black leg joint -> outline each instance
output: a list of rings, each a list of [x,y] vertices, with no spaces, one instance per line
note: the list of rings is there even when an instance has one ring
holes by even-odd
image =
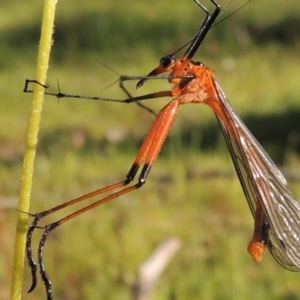
[[[147,178],[151,168],[151,165],[149,164],[145,164],[141,172],[141,174],[139,178],[139,182],[141,185],[145,184]]]
[[[127,184],[131,182],[134,178],[140,166],[138,164],[134,163],[128,173],[126,177],[125,184]]]

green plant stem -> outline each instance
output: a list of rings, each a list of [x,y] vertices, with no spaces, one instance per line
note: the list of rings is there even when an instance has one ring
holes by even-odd
[[[13,272],[11,290],[11,299],[16,300],[21,298],[24,266],[26,235],[28,219],[28,215],[22,212],[29,212],[34,163],[38,138],[38,134],[41,117],[44,93],[44,88],[35,84],[27,135],[20,190],[20,194],[18,208],[19,211],[17,219],[16,234],[14,250]],[[47,73],[52,42],[55,11],[57,0],[45,0],[41,31],[39,50],[37,63],[36,78],[39,82],[44,83],[46,82]]]

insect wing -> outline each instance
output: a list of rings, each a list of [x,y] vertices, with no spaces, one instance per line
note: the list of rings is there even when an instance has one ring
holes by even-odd
[[[257,204],[259,200],[270,226],[268,233],[268,248],[275,260],[285,268],[291,271],[300,271],[300,206],[288,188],[286,179],[259,143],[234,111],[218,83],[214,82],[220,103],[220,106],[224,116],[223,121],[218,115],[217,117],[237,173],[249,205],[254,218]]]

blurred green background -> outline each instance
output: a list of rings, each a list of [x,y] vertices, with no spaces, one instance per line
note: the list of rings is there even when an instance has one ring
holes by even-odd
[[[53,283],[54,299],[132,299],[132,287],[136,281],[137,269],[161,241],[169,237],[178,237],[182,242],[181,248],[158,282],[152,299],[300,299],[300,274],[289,272],[280,267],[268,252],[261,263],[255,263],[245,250],[252,236],[253,220],[213,113],[205,105],[191,106],[181,108],[171,133],[143,188],[72,220],[52,233],[45,248],[45,264]],[[300,55],[300,7],[297,0],[285,1],[254,1],[211,30],[195,59],[200,60],[213,69],[219,82],[239,115],[285,173],[295,194],[299,198],[300,103],[299,99]],[[121,98],[125,96],[116,84],[104,89],[119,78],[116,73],[130,75],[145,75],[157,65],[161,57],[171,52],[188,40],[197,31],[205,15],[193,1],[156,0],[122,1],[75,1],[65,0],[58,2],[54,41],[47,83],[52,91],[57,91],[57,77],[63,92]],[[44,107],[35,168],[31,213],[47,209],[77,196],[118,181],[123,180],[147,131],[154,119],[153,115],[134,105],[71,99],[60,99],[46,97]],[[8,299],[12,272],[13,241],[15,233],[16,211],[27,125],[32,95],[22,93],[25,79],[34,79],[42,12],[42,0],[19,1],[1,1],[0,22],[0,118],[1,122],[0,131],[0,299]],[[40,280],[36,291],[26,295],[31,283],[30,271],[26,264],[23,299],[45,299],[44,288]],[[136,92],[135,82],[127,84],[134,96],[171,87],[165,82],[152,81]],[[224,11],[221,20],[241,6],[245,1],[219,0]],[[157,112],[169,100],[167,99],[144,102]],[[60,212],[45,221],[54,221],[67,212]],[[209,0],[202,0],[209,9],[214,9]],[[39,238],[38,229],[33,239],[35,247]]]

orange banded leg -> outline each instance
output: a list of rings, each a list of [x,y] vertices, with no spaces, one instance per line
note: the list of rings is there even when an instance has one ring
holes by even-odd
[[[122,195],[126,194],[139,188],[144,184],[149,173],[152,165],[155,161],[169,132],[176,115],[179,104],[178,100],[173,100],[161,110],[145,139],[139,151],[137,156],[124,181],[108,186],[85,195],[77,198],[53,208],[33,215],[34,219],[27,233],[26,244],[26,251],[29,267],[30,265],[32,276],[32,285],[28,292],[33,291],[37,283],[37,266],[32,256],[31,241],[32,235],[35,228],[39,228],[37,224],[43,218],[50,214],[79,202],[104,193],[116,190],[125,186],[133,180],[141,165],[144,161],[144,164],[137,183],[133,185],[115,192],[81,209],[74,212],[63,218],[44,227],[44,232],[40,241],[38,249],[38,265],[40,269],[41,276],[46,288],[47,299],[52,299],[51,282],[44,267],[43,256],[43,251],[45,243],[49,234],[57,227],[79,215],[89,210],[112,200]]]

